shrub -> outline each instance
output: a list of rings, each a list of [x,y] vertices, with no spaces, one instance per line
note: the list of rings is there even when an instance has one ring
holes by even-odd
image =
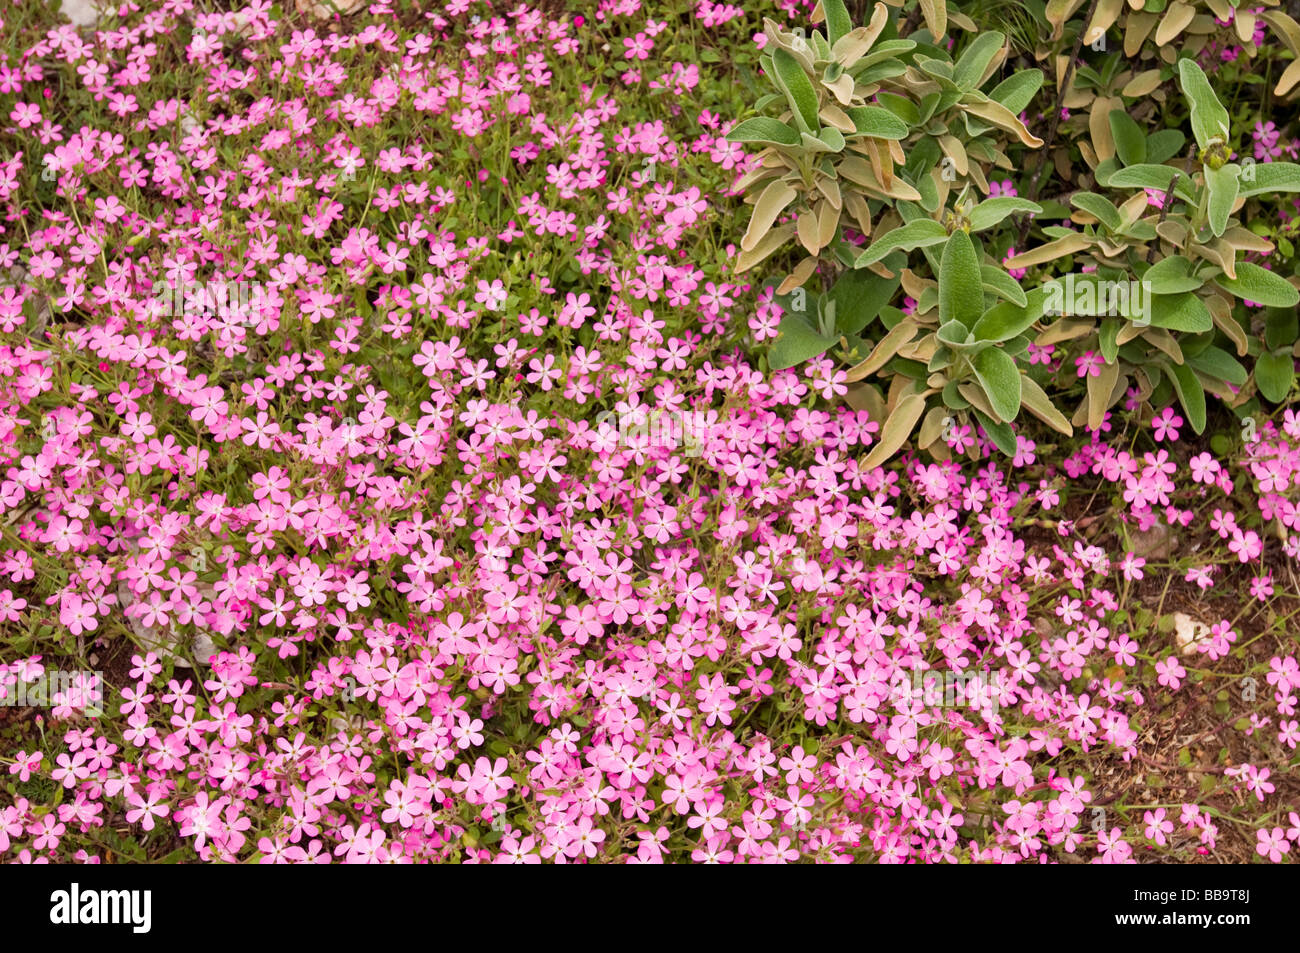
[[[1012,195],[993,196],[984,167],[1012,168],[1017,149],[1044,145],[1017,116],[1040,90],[1042,71],[1010,68],[1005,35],[962,25],[966,38],[955,61],[925,33],[897,40],[899,13],[877,3],[870,26],[852,30],[842,0],[825,0],[826,29],[807,38],[766,26],[765,70],[780,92],[762,98],[755,107],[782,109],[780,116],[744,120],[728,138],[766,146],[739,184],[756,206],[735,267],[748,270],[796,237],[807,255],[775,287],[775,302],[786,312],[768,359],[772,368],[794,366],[835,347],[862,402],[887,422],[867,465],[882,463],[909,439],[945,460],[954,424],[977,425],[1006,455],[1016,455],[1015,424],[1022,408],[1067,437],[1078,424],[1097,430],[1105,412],[1132,392],[1138,401],[1164,406],[1175,396],[1198,434],[1206,427],[1206,391],[1240,407],[1255,393],[1277,403],[1290,392],[1295,338],[1287,311],[1300,301],[1295,283],[1248,259],[1276,248],[1233,216],[1256,197],[1300,192],[1300,165],[1235,159],[1229,117],[1194,58],[1168,58],[1171,65],[1126,80],[1124,90],[1144,95],[1176,74],[1196,147],[1185,163],[1180,129],[1145,130],[1124,111],[1116,55],[1067,77],[1105,94],[1087,97],[1091,143],[1079,144],[1096,191],[1076,189],[1068,193],[1070,225],[1046,225],[1043,205]],[[998,262],[985,246],[1009,248],[1017,219],[1032,215],[1045,241]],[[1252,334],[1247,307],[1269,307],[1266,341]],[[1086,388],[1071,421],[1057,407],[1080,378]],[[1078,375],[1052,375],[1039,355],[1058,351]],[[1113,24],[1120,4],[1095,4],[1100,35]],[[1172,10],[1157,35],[1175,35],[1188,25]],[[1015,276],[1031,268],[1046,282],[1027,291]],[[1057,28],[1070,7],[1048,5],[1048,18]],[[913,302],[905,314],[893,305],[900,286]],[[810,296],[805,285],[817,276],[829,287]]]

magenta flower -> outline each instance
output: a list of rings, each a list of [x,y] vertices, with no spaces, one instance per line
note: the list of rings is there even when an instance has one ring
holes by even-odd
[[[1152,423],[1155,433],[1155,440],[1159,442],[1167,440],[1174,441],[1178,440],[1178,428],[1184,424],[1183,418],[1175,413],[1172,408],[1166,408],[1153,418]]]
[[[1078,378],[1099,377],[1101,373],[1101,369],[1105,364],[1104,358],[1098,352],[1088,351],[1075,359]]]
[[[1256,852],[1262,857],[1266,857],[1271,863],[1280,863],[1283,857],[1289,853],[1291,844],[1287,839],[1281,827],[1275,827],[1270,830],[1264,829],[1256,831],[1257,841]]]

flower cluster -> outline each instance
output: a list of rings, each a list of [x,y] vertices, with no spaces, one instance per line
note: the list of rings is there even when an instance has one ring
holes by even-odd
[[[1239,456],[1127,447],[1104,428],[1052,468],[1028,438],[1010,462],[977,433],[955,437],[986,451],[980,467],[908,459],[868,471],[858,462],[879,435],[877,421],[842,402],[844,376],[826,363],[766,374],[746,349],[770,329],[770,306],[728,274],[733,181],[748,160],[723,138],[736,93],[686,54],[744,46],[756,23],[735,5],[604,1],[588,19],[459,0],[401,15],[379,3],[341,27],[279,19],[264,0],[221,14],[172,1],[129,6],[90,36],[15,9],[0,80],[12,156],[0,169],[0,266],[14,278],[0,291],[0,604],[4,694],[62,668],[102,672],[103,713],[93,718],[78,689],[57,693],[46,711],[0,707],[7,803],[0,809],[0,857],[24,862],[188,859],[271,862],[753,862],[1130,861],[1143,849],[1206,854],[1228,835],[1220,818],[1245,821],[1249,848],[1276,862],[1300,839],[1295,813],[1286,827],[1275,765],[1296,747],[1297,656],[1265,627],[1246,656],[1238,620],[1219,619],[1184,653],[1141,588],[1145,557],[1089,530],[1079,509],[1097,497],[1121,528],[1212,526],[1205,550],[1164,557],[1188,573],[1249,572],[1261,608],[1295,568],[1298,536],[1266,541],[1266,524],[1300,530],[1300,418],[1264,424]],[[1174,808],[1136,803],[1131,780],[1169,755],[1148,714],[1194,703],[1255,670],[1267,684],[1224,714],[1250,722],[1225,765],[1207,743],[1178,769],[1197,778]],[[616,425],[619,415],[652,413],[708,420],[687,441]],[[1233,787],[1261,812],[1242,814]]]

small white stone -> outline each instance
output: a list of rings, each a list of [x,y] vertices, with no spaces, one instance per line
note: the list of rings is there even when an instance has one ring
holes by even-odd
[[[337,13],[341,15],[351,14],[367,4],[370,0],[332,0],[332,3],[317,2],[317,0],[295,0],[296,9],[300,12],[306,13],[317,19],[326,20],[330,19]]]
[[[228,16],[227,23],[233,33],[238,36],[243,36],[248,34],[251,30],[252,14],[245,10],[234,11]]]
[[[354,715],[346,718],[339,715],[335,715],[329,719],[330,728],[337,733],[353,733],[362,731],[364,727],[364,722],[360,716]]]
[[[94,0],[61,0],[61,11],[76,27],[88,27],[96,25],[100,18],[100,13]]]
[[[147,626],[137,617],[127,614],[126,620],[146,650],[154,652],[158,657],[170,661],[179,668],[193,668],[190,661],[174,650],[181,647],[184,636],[179,632],[174,624],[170,623],[164,628]],[[218,649],[208,632],[200,630],[190,638],[189,647],[199,665],[207,666],[211,656],[217,653]],[[136,595],[124,581],[119,581],[117,592],[119,607],[124,610],[138,601]],[[201,583],[198,587],[204,598],[209,599],[215,597],[215,589],[210,585]],[[132,541],[128,544],[133,552],[138,551],[138,546]]]
[[[1174,617],[1174,630],[1175,640],[1180,652],[1184,656],[1189,656],[1196,653],[1198,643],[1211,637],[1211,630],[1209,626],[1192,618],[1183,612],[1175,612]]]
[[[207,665],[211,656],[217,653],[218,649],[209,635],[204,632],[197,632],[193,638],[191,645],[191,649],[196,660],[202,665]]]

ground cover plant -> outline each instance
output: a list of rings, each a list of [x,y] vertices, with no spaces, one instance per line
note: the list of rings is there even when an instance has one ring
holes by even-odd
[[[1299,852],[1300,408],[1296,408],[1299,25],[1287,4],[1068,2],[647,2],[290,4],[138,0],[100,11],[22,0],[0,13],[0,850],[12,862],[981,863],[1290,862]]]

